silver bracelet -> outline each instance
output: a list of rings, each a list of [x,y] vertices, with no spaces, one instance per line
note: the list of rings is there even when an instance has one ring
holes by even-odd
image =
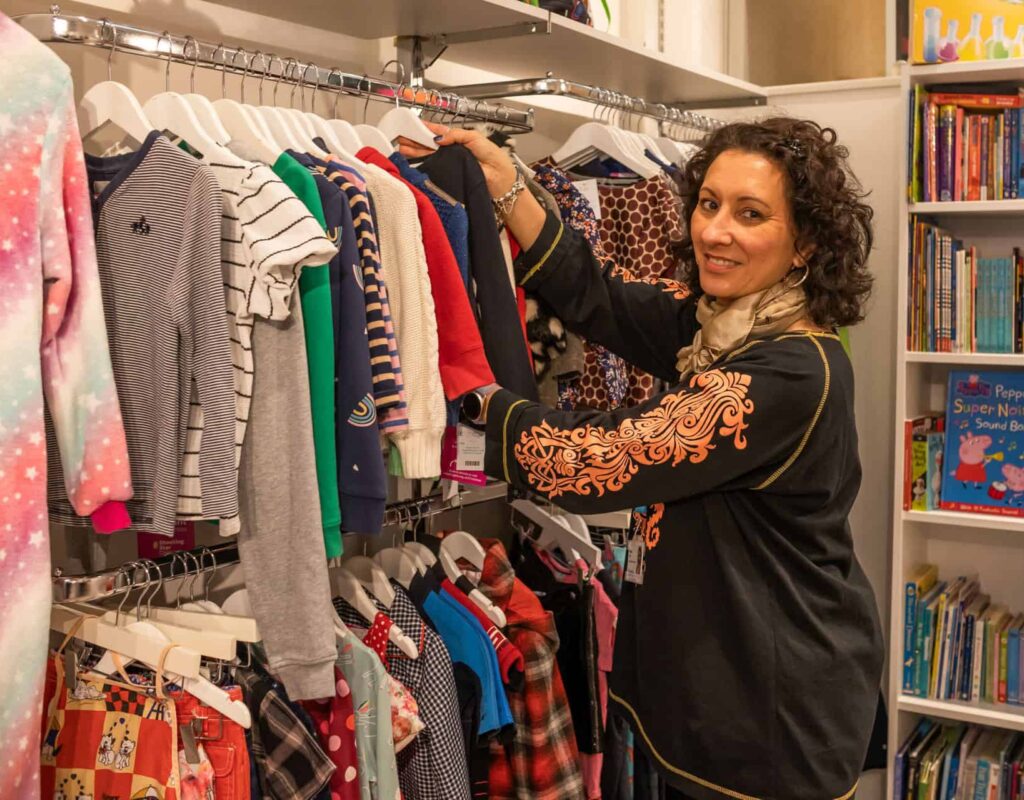
[[[526,187],[525,181],[517,165],[516,170],[516,178],[510,190],[498,198],[492,198],[492,202],[494,206],[495,212],[500,221],[504,221],[510,215],[519,196]]]

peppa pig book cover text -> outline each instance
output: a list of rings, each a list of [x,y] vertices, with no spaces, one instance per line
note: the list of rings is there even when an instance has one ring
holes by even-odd
[[[1024,372],[977,372],[953,371],[949,376],[944,465],[940,505],[941,509],[1007,516],[1024,516]]]

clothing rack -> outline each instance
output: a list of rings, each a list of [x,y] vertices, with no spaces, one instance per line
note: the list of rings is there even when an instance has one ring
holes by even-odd
[[[542,78],[525,79],[458,86],[450,88],[464,97],[478,100],[522,96],[561,96],[574,98],[602,107],[619,111],[628,117],[642,117],[656,120],[661,126],[686,128],[701,133],[707,133],[724,126],[724,122],[708,116],[658,103],[650,103],[643,98],[556,77],[549,74]]]
[[[300,88],[300,101],[304,109],[306,88],[312,89],[313,102],[317,90],[332,90],[340,94],[405,105],[450,117],[452,121],[468,120],[491,123],[510,131],[527,132],[533,129],[533,111],[515,109],[466,97],[441,89],[425,89],[362,75],[352,74],[256,50],[250,53],[243,48],[202,41],[194,37],[147,30],[108,20],[62,14],[56,5],[50,14],[26,14],[13,18],[41,41],[79,44],[109,49],[113,52],[126,52],[166,61],[165,82],[169,88],[171,61],[192,66],[190,82],[194,89],[194,70],[198,67],[222,71],[222,94],[226,94],[226,76],[228,72],[242,75],[242,98],[244,103],[245,78],[256,79],[261,103],[265,79],[293,85],[288,103],[293,103],[296,88]]]
[[[147,581],[156,582],[196,577],[240,562],[237,542],[226,543],[184,551],[153,560],[138,560],[138,573],[145,572]],[[60,569],[56,570],[52,579],[52,599],[54,603],[89,602],[100,600],[128,591],[141,585],[133,579],[135,570],[128,569],[132,562],[85,575],[64,575]],[[388,505],[385,512],[384,526],[416,523],[462,507],[477,505],[506,497],[507,485],[495,484],[477,489],[465,490],[448,499],[438,495],[396,502]],[[179,564],[183,556],[197,567],[184,570]]]

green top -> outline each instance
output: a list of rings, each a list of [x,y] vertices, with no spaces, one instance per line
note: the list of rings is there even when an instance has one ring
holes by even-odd
[[[335,558],[342,554],[342,542],[340,530],[341,517],[338,490],[337,459],[335,437],[335,403],[334,398],[335,362],[333,322],[329,270],[324,267],[302,268],[299,285],[306,343],[317,479],[327,558]],[[322,205],[313,176],[289,154],[282,153],[273,166],[273,170],[304,204],[322,227],[326,228]]]

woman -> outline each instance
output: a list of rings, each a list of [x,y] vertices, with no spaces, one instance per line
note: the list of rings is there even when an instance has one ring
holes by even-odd
[[[447,131],[438,144],[463,143],[477,158],[510,230],[524,249],[515,267],[520,284],[545,299],[569,328],[674,385],[640,407],[609,412],[557,412],[492,386],[477,391],[472,412],[486,427],[488,474],[549,498],[573,513],[637,508],[611,681],[610,710],[626,717],[660,773],[678,795],[696,798],[850,798],[855,790],[874,719],[884,648],[873,592],[853,552],[848,516],[860,484],[852,368],[834,329],[860,322],[872,282],[865,265],[872,244],[871,212],[833,131],[799,119],[728,125],[712,134],[685,168],[684,209],[689,226],[682,252],[683,283],[639,281],[600,255],[521,189],[515,166],[501,150],[474,132]]]

